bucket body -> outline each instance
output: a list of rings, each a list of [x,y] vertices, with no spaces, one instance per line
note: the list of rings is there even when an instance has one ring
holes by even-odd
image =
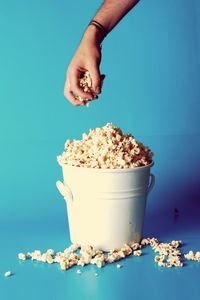
[[[57,182],[57,186],[66,201],[67,207],[71,242],[83,245],[91,245],[102,250],[107,251],[114,248],[120,248],[126,243],[134,242],[139,242],[141,238],[144,218],[147,195],[154,185],[154,176],[150,173],[150,169],[153,163],[147,166],[130,169],[97,169],[73,167],[65,165],[62,165],[64,183]]]

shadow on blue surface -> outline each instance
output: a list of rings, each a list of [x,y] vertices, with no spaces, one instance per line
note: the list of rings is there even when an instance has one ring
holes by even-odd
[[[170,238],[175,238],[179,239],[179,237],[183,236],[185,237],[190,231],[190,235],[195,234],[199,234],[200,230],[200,181],[192,182],[191,178],[183,181],[182,184],[175,182],[173,184],[169,184],[170,190],[163,191],[163,198],[170,200],[168,201],[165,200],[160,206],[155,206],[149,211],[147,211],[145,220],[144,231],[144,235],[148,235],[158,237],[162,239]],[[161,198],[160,194],[156,196],[160,199]]]

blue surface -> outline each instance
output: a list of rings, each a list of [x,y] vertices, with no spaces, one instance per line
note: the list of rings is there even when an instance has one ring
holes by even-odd
[[[93,266],[87,266],[81,275],[76,274],[77,266],[66,272],[60,270],[57,265],[50,265],[34,262],[18,262],[17,252],[51,248],[62,250],[70,244],[65,203],[55,188],[55,181],[61,178],[61,170],[56,161],[56,156],[62,152],[64,142],[68,138],[80,138],[83,131],[111,122],[132,134],[152,149],[155,154],[155,165],[152,170],[156,177],[156,186],[149,196],[144,227],[144,236],[154,236],[163,241],[182,239],[184,243],[182,249],[184,253],[191,249],[200,251],[200,164],[199,160],[200,146],[200,83],[200,2],[181,0],[171,1],[151,0],[141,1],[106,39],[103,48],[102,73],[107,74],[103,92],[100,99],[87,108],[71,106],[63,97],[63,87],[66,68],[77,46],[86,25],[100,5],[101,1],[60,1],[59,4],[43,0],[39,1],[19,1],[10,0],[0,2],[0,97],[1,101],[0,120],[0,181],[1,185],[0,204],[0,235],[1,239],[0,254],[0,300],[21,299],[106,299],[104,300],[141,298],[195,300],[200,298],[198,286],[200,273],[200,263],[188,262],[184,268],[164,269],[156,267],[151,249],[145,249],[145,255],[137,258],[128,258],[122,262],[123,268],[118,270],[115,263],[99,270]],[[5,279],[3,275],[8,269],[16,273],[11,277]],[[180,212],[178,217],[174,216],[173,211],[176,206]],[[99,277],[93,276],[97,269]]]

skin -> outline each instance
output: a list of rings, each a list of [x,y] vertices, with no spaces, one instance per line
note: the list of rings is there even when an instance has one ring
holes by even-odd
[[[65,84],[64,89],[64,95],[74,106],[85,105],[81,102],[74,100],[74,94],[78,95],[85,99],[86,98],[92,100],[99,98],[97,95],[101,93],[101,86],[102,88],[100,71],[101,55],[101,44],[104,38],[99,30],[94,25],[90,25],[84,33],[81,41],[78,48],[75,53],[68,67],[67,71]],[[138,0],[106,0],[98,11],[93,19],[100,23],[105,29],[108,34],[126,14],[134,7]],[[81,74],[86,71],[89,71],[92,79],[92,90],[94,94],[83,91],[79,85],[79,81]]]

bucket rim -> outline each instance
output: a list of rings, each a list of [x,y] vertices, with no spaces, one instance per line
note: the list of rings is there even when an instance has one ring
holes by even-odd
[[[99,173],[120,173],[118,172],[124,173],[128,172],[128,173],[136,171],[145,169],[150,168],[154,165],[154,161],[153,160],[150,164],[143,166],[139,167],[129,168],[119,169],[121,168],[115,169],[104,169],[92,168],[84,167],[70,166],[66,164],[58,162],[62,168],[67,168],[76,170],[77,169],[81,170],[94,172]]]

